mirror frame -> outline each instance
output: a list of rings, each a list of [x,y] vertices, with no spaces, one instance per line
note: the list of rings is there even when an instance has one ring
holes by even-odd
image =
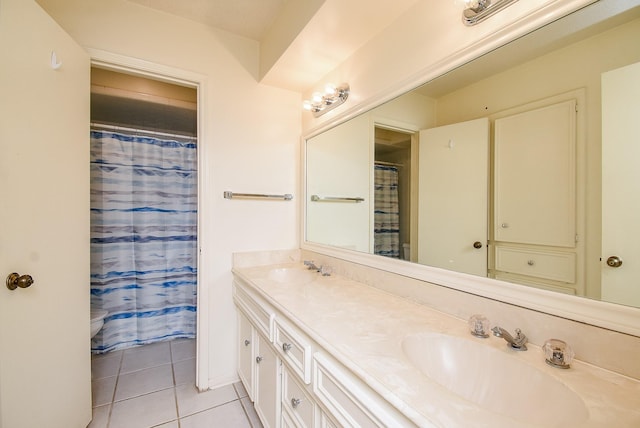
[[[480,277],[419,264],[331,246],[312,242],[306,240],[307,201],[308,203],[306,168],[307,157],[306,146],[307,140],[372,109],[487,53],[486,48],[471,57],[468,47],[433,65],[418,76],[408,81],[402,82],[387,93],[362,103],[303,135],[301,139],[301,187],[302,202],[301,211],[301,249],[313,252],[412,278],[448,288],[583,323],[631,335],[640,337],[640,308],[632,307],[525,286],[486,277]],[[601,2],[596,2],[584,7],[593,9],[587,12],[588,19],[599,20],[615,15],[617,11],[613,11]],[[558,14],[525,33],[530,33],[556,20],[563,18],[571,13]],[[511,34],[508,38],[503,35],[502,40],[497,42],[496,48],[509,43],[523,34]],[[629,2],[624,6],[620,5],[623,12],[636,6]]]

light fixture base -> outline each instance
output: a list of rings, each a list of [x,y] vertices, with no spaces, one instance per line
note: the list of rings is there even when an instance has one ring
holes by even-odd
[[[305,109],[311,111],[314,117],[319,117],[324,114],[342,104],[346,101],[349,95],[350,89],[349,85],[346,82],[334,88],[335,87],[331,86],[331,91],[320,96],[318,100],[314,99],[310,101],[306,101],[303,104]]]
[[[462,20],[465,25],[470,26],[476,25],[510,5],[516,2],[518,0],[479,0],[477,6],[468,8],[463,11]]]

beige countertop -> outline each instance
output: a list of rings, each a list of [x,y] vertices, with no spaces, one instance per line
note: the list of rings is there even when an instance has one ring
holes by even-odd
[[[475,338],[469,334],[466,322],[411,301],[336,275],[324,277],[319,274],[307,275],[301,262],[266,266],[234,268],[234,274],[250,286],[312,339],[327,350],[337,360],[419,426],[458,427],[521,427],[550,426],[533,423],[536,413],[555,411],[559,421],[563,419],[562,406],[552,403],[536,410],[526,421],[513,419],[501,413],[493,412],[461,397],[430,379],[414,366],[404,352],[402,342],[408,336],[425,333],[440,333],[479,342],[523,363],[534,372],[549,376],[576,393],[584,403],[586,420],[569,420],[557,426],[570,427],[640,427],[640,381],[630,378],[575,360],[569,370],[556,369],[546,364],[542,348],[528,343],[528,351],[518,352],[508,348],[505,340],[491,336],[486,339]],[[505,395],[527,390],[525,377],[511,380],[513,387],[503,391]],[[287,281],[273,274],[286,271],[302,279],[295,281]],[[500,376],[499,367],[487,368],[497,370],[496,376]]]

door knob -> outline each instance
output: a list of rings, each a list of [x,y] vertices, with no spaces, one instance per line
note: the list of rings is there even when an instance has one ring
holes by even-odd
[[[479,249],[482,248],[482,243],[479,241],[475,241],[473,245],[473,246],[475,249]]]
[[[29,275],[20,275],[14,272],[8,275],[6,281],[6,285],[9,290],[14,290],[19,287],[22,288],[26,288],[32,285],[34,282],[33,278]]]
[[[622,264],[622,260],[617,256],[610,256],[607,260],[606,262],[608,266],[615,268],[620,267]]]

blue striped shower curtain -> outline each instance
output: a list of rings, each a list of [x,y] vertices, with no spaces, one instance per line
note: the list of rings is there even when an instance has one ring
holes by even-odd
[[[108,310],[103,329],[91,340],[92,353],[100,353],[174,338],[195,337],[196,315],[197,233],[197,153],[195,142],[136,135],[93,129],[91,135],[91,307]]]
[[[398,167],[375,164],[374,170],[374,254],[396,258],[400,258],[399,219],[398,186]]]

